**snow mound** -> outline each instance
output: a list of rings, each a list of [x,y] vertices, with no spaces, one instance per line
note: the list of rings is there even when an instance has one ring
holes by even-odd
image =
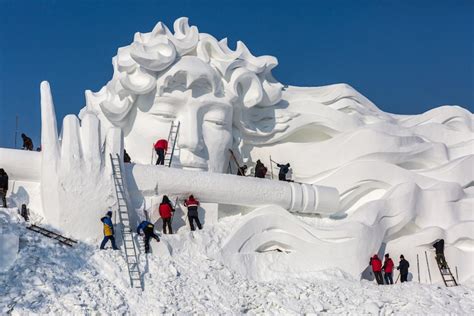
[[[17,258],[17,254],[19,249],[19,241],[18,226],[19,220],[16,209],[0,209],[0,272],[4,272],[8,271],[10,267],[14,264]]]
[[[152,242],[153,252],[166,244],[172,245],[173,252],[165,255],[155,253],[147,256],[140,255],[141,268],[144,272],[145,292],[129,288],[127,269],[120,252],[111,250],[99,251],[96,247],[80,243],[76,248],[70,248],[31,232],[20,226],[19,230],[22,235],[22,243],[17,262],[8,273],[0,274],[0,313],[18,315],[30,313],[39,314],[87,314],[91,313],[116,314],[266,314],[348,313],[353,314],[426,314],[435,313],[470,314],[474,308],[474,288],[463,286],[451,288],[413,283],[397,284],[393,286],[378,286],[372,282],[356,280],[336,269],[324,270],[307,277],[258,282],[240,275],[213,257],[226,241],[228,234],[238,222],[238,217],[229,217],[217,224],[193,233],[185,231],[175,235],[162,237],[163,243]]]

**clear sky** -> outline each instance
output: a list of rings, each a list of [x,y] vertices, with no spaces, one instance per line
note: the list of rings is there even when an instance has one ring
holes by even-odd
[[[39,84],[43,79],[51,82],[59,123],[64,115],[71,113],[77,114],[84,103],[84,89],[99,90],[112,76],[111,58],[116,54],[117,47],[131,44],[134,32],[149,32],[159,20],[171,27],[174,20],[181,16],[189,16],[191,25],[196,25],[201,32],[209,33],[218,38],[228,37],[231,48],[238,39],[243,41],[255,55],[269,54],[278,57],[279,65],[274,71],[275,77],[284,84],[304,86],[317,86],[343,82],[348,83],[370,99],[382,110],[394,113],[416,114],[444,104],[458,104],[474,112],[474,43],[474,1],[419,1],[415,0],[331,1],[276,1],[247,1],[243,0],[225,1],[174,0],[170,1],[106,1],[0,0],[0,147],[14,147],[15,115],[19,116],[19,131],[31,135],[35,144],[39,144],[40,128]]]

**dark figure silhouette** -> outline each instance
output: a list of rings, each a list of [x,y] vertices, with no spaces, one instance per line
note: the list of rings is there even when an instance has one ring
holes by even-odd
[[[23,148],[21,149],[32,151],[34,147],[31,138],[30,138],[23,133],[22,132],[21,137],[23,141]]]

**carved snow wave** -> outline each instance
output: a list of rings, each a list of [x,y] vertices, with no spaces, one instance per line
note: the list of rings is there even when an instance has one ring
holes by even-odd
[[[405,116],[384,113],[369,101],[347,85],[335,85],[319,88],[302,88],[290,87],[284,91],[282,99],[288,103],[280,109],[297,113],[288,129],[262,142],[257,138],[247,142],[245,152],[249,152],[254,159],[271,155],[275,161],[290,161],[297,181],[335,187],[340,191],[341,200],[339,212],[328,218],[295,218],[274,207],[267,207],[249,214],[229,238],[221,254],[222,260],[243,274],[261,280],[285,277],[286,269],[297,275],[304,276],[332,266],[336,266],[356,277],[367,276],[367,258],[376,253],[389,253],[396,259],[401,253],[412,262],[412,279],[418,279],[418,271],[413,268],[417,258],[431,269],[433,282],[441,281],[430,245],[437,239],[444,238],[446,242],[446,253],[453,270],[457,269],[461,280],[469,279],[474,273],[474,193],[472,189],[474,181],[473,115],[462,107],[443,106],[419,115]],[[427,269],[420,269],[420,282],[428,282]],[[425,250],[429,260],[425,263]]]

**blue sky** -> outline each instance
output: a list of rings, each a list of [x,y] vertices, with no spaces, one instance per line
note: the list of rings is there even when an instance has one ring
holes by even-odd
[[[112,76],[111,60],[118,47],[130,44],[136,31],[149,32],[159,20],[171,27],[175,18],[188,15],[191,24],[198,26],[200,31],[212,34],[218,39],[228,37],[231,48],[238,39],[243,41],[255,55],[269,54],[277,57],[280,64],[274,71],[276,78],[287,85],[316,86],[342,82],[349,83],[384,110],[392,113],[415,114],[445,104],[458,104],[473,111],[474,107],[474,1],[375,1],[275,1],[185,1],[104,1],[0,0],[0,147],[14,147],[15,115],[19,116],[19,131],[31,135],[35,143],[39,143],[40,129],[39,84],[43,79],[51,82],[59,123],[64,115],[78,112],[84,104],[84,89],[98,91]]]

